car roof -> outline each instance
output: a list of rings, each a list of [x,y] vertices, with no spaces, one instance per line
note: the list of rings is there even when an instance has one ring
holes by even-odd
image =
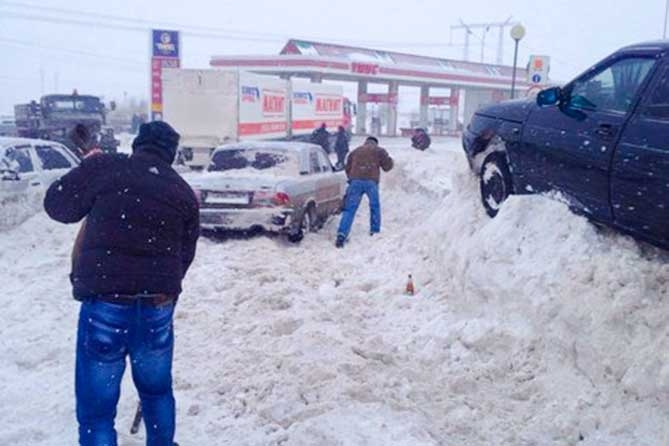
[[[631,45],[621,48],[621,50],[655,50],[660,51],[665,50],[669,50],[669,40],[657,40],[655,41],[651,41],[643,42]]]
[[[246,149],[247,150],[269,150],[291,152],[297,153],[314,148],[322,150],[321,146],[314,144],[302,142],[286,141],[266,141],[258,142],[254,141],[252,142],[243,142],[228,144],[217,147],[215,151],[234,150]]]
[[[15,137],[0,137],[0,159],[5,157],[7,149],[13,146],[34,145],[42,144],[47,145],[57,144],[60,148],[68,152],[75,160],[79,160],[76,154],[66,146],[60,142],[47,140],[29,138]],[[77,161],[78,165],[79,161]]]
[[[98,96],[90,95],[84,95],[76,94],[78,95],[68,94],[52,94],[48,95],[45,95],[41,98],[48,99],[63,99],[67,100],[82,99],[95,99],[99,100],[100,98]]]
[[[63,146],[61,142],[46,140],[29,138],[17,137],[0,137],[0,147],[5,147],[17,145],[40,144],[57,144]]]

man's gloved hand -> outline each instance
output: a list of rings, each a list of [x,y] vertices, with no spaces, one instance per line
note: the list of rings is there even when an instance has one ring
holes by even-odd
[[[85,152],[84,157],[84,159],[97,155],[105,153],[98,147],[95,147]]]

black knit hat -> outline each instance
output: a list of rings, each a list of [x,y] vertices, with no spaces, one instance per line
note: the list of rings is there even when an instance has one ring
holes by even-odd
[[[133,152],[150,152],[159,156],[170,163],[172,163],[176,155],[176,150],[179,142],[180,136],[170,125],[162,121],[153,121],[141,125],[137,136],[132,143]]]
[[[366,142],[372,142],[378,145],[379,141],[375,136],[369,136],[366,138]]]

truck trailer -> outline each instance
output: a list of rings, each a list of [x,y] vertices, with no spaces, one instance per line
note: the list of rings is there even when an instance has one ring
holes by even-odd
[[[222,144],[242,141],[265,140],[307,140],[315,128],[325,123],[328,128],[335,129],[340,125],[350,131],[352,106],[344,96],[342,86],[295,80],[288,80],[239,71],[208,69],[164,69],[162,74],[163,90],[163,119],[171,125],[181,134],[180,155],[183,163],[195,169],[205,167],[214,149]]]

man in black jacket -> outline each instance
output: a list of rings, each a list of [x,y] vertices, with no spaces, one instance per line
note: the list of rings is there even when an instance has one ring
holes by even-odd
[[[126,356],[130,355],[133,380],[140,396],[147,434],[147,445],[173,445],[175,425],[175,403],[172,391],[173,317],[175,303],[182,290],[181,283],[194,257],[199,230],[199,212],[197,199],[188,185],[171,167],[180,136],[165,122],[153,122],[142,125],[133,145],[133,156],[98,154],[89,157],[50,187],[45,198],[45,209],[52,219],[65,223],[74,223],[86,218],[73,258],[72,281],[74,298],[82,302],[78,328],[75,384],[80,445],[117,445],[114,421]]]
[[[320,145],[326,152],[326,153],[330,153],[330,140],[329,142],[330,135],[327,130],[326,123],[322,123],[320,127],[319,127],[313,131],[311,137],[310,142],[314,144]]]
[[[349,151],[349,137],[344,127],[339,125],[336,135],[335,147],[335,151],[337,155],[337,168],[342,168],[344,165],[346,157]]]

